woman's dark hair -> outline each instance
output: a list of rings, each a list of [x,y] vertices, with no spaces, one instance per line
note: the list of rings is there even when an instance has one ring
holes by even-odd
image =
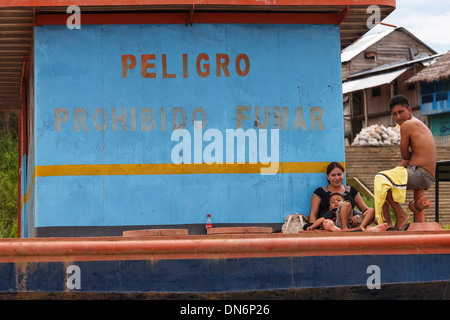
[[[336,168],[338,168],[342,170],[344,172],[345,172],[344,167],[338,162],[332,162],[328,165],[327,170],[327,175],[329,175],[332,170]]]

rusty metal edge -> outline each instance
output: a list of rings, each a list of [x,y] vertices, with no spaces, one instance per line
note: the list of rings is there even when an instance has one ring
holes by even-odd
[[[144,237],[123,237],[66,239],[62,238],[14,239],[0,241],[0,263],[13,262],[66,261],[78,260],[83,261],[105,260],[176,259],[213,259],[236,258],[296,256],[374,255],[435,254],[450,254],[450,232],[400,232],[369,235],[361,232],[352,234],[299,236],[283,235],[226,236]]]

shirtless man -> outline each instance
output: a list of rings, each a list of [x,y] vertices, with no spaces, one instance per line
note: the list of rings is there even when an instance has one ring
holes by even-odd
[[[407,186],[407,190],[414,190],[414,202],[410,202],[410,209],[416,213],[422,214],[421,218],[423,221],[423,209],[429,207],[429,200],[423,197],[423,192],[431,186],[435,180],[434,176],[436,165],[436,150],[433,135],[426,125],[412,115],[412,109],[406,97],[399,95],[392,98],[390,102],[390,108],[394,119],[400,127],[401,140],[400,145],[402,160],[399,165],[407,168],[408,181]],[[395,229],[406,230],[409,218],[408,214],[404,212],[399,203],[395,202],[392,197],[392,193],[389,191],[386,198],[388,203],[394,210],[396,217]],[[392,225],[386,204],[383,208],[385,218],[389,226],[393,226]]]

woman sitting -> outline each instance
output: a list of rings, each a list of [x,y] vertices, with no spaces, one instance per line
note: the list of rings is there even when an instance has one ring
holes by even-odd
[[[375,220],[375,210],[367,206],[358,191],[353,186],[345,186],[342,184],[344,179],[344,168],[339,162],[333,162],[328,165],[326,173],[329,184],[326,186],[318,188],[314,191],[311,201],[311,209],[309,217],[309,222],[304,229],[310,230],[323,225],[314,222],[323,217],[329,211],[330,199],[333,194],[338,193],[342,195],[346,203],[339,211],[340,217],[339,217],[342,222],[341,229],[328,223],[326,224],[327,230],[334,231],[365,231],[370,228],[370,224]],[[383,231],[384,224],[379,227],[372,231]],[[361,211],[355,210],[356,205]]]

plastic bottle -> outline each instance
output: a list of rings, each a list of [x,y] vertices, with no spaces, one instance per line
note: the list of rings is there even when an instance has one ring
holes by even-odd
[[[206,229],[209,229],[213,227],[212,223],[211,216],[209,213],[207,216],[206,227]]]

